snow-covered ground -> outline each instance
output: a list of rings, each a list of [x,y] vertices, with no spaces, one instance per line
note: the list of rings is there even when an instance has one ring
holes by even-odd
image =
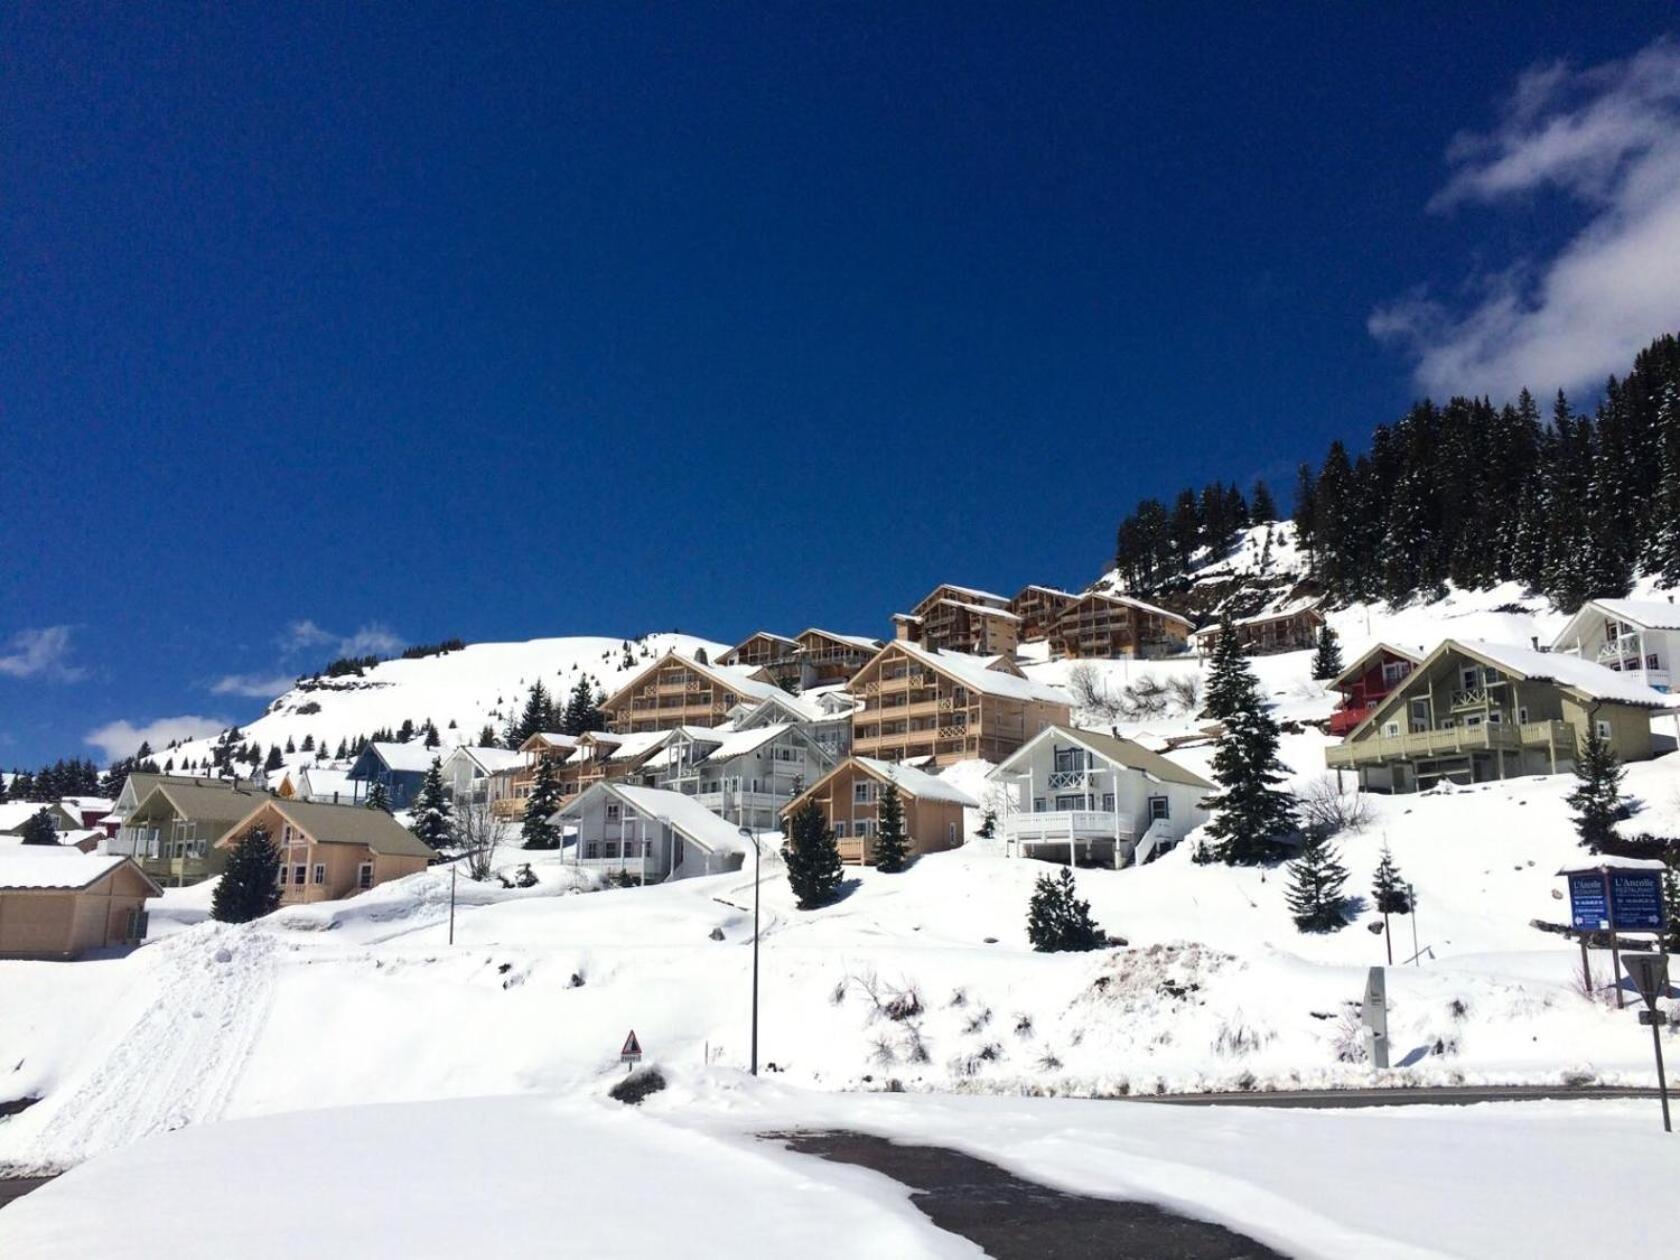
[[[122,1254],[186,1260],[331,1254],[377,1257],[755,1255],[950,1257],[982,1254],[971,1243],[937,1229],[909,1203],[909,1188],[882,1175],[796,1153],[758,1135],[795,1129],[850,1129],[958,1149],[1067,1191],[1150,1202],[1227,1225],[1293,1256],[1409,1260],[1426,1257],[1646,1255],[1663,1233],[1654,1207],[1670,1199],[1677,1158],[1650,1102],[1576,1102],[1328,1111],[1196,1108],[1043,1098],[820,1094],[715,1068],[671,1072],[672,1087],[633,1110],[602,1098],[609,1073],[572,1097],[477,1098],[296,1112],[166,1133],[84,1166],[0,1212],[0,1250],[13,1260],[53,1260]],[[183,1185],[203,1188],[186,1214],[158,1210]]]

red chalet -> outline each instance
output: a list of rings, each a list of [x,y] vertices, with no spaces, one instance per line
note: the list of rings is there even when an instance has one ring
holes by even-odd
[[[1328,730],[1331,735],[1344,737],[1364,720],[1381,700],[1412,672],[1422,658],[1379,641],[1355,660],[1326,685],[1341,694],[1342,698],[1330,719]]]

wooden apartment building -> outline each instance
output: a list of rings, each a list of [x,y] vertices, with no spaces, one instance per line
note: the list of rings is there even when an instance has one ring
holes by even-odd
[[[1312,649],[1326,620],[1316,607],[1307,606],[1237,619],[1231,623],[1247,655],[1259,655]],[[1196,650],[1205,654],[1211,652],[1221,633],[1219,624],[1215,623],[1196,631],[1192,638]]]
[[[1013,654],[1019,643],[1021,618],[1011,610],[1009,598],[972,588],[944,584],[935,588],[909,612],[894,615],[895,638],[938,650],[950,650],[985,656]]]
[[[730,710],[742,700],[762,699],[779,689],[762,668],[722,665],[702,665],[672,652],[649,665],[604,702],[601,709],[611,731],[622,734],[669,730],[683,725],[712,727],[724,724]]]
[[[1188,618],[1129,597],[1103,592],[1088,592],[1067,604],[1048,632],[1052,659],[1079,659],[1158,658],[1185,652],[1193,627]]]
[[[1048,639],[1052,627],[1063,611],[1078,599],[1076,595],[1058,588],[1029,584],[1021,589],[1009,603],[1009,608],[1019,619],[1019,636],[1021,643]]]
[[[885,646],[846,687],[862,704],[853,714],[852,749],[855,755],[887,761],[927,758],[940,766],[975,757],[998,762],[1048,725],[1070,723],[1069,698],[1058,689],[1027,679],[1010,657],[983,658],[964,653],[929,650],[918,644],[898,640]]]

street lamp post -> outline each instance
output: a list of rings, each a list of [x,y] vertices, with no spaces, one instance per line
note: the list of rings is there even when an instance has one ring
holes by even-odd
[[[743,825],[738,828],[739,834],[752,843],[755,859],[754,871],[753,944],[750,1061],[750,1071],[755,1077],[758,1073],[759,948],[760,845],[757,836],[750,827]]]

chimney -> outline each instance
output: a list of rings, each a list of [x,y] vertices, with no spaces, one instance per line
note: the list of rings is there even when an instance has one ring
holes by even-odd
[[[1531,648],[1537,652],[1540,650],[1540,643],[1537,635],[1531,636]]]

